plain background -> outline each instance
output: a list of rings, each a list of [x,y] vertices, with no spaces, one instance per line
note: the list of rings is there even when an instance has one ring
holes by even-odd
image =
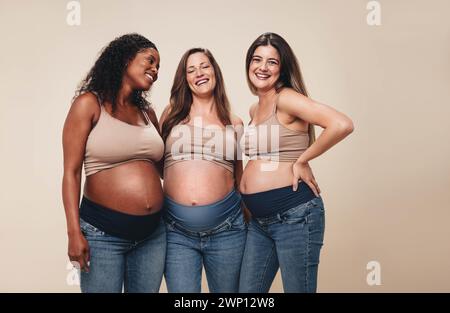
[[[279,33],[290,43],[298,58],[311,97],[349,115],[354,121],[355,133],[310,164],[320,185],[326,208],[326,232],[319,273],[318,292],[450,292],[450,164],[449,126],[450,106],[450,1],[381,0],[381,26],[369,26],[366,21],[368,1],[296,0],[270,1],[263,0],[119,1],[81,1],[81,26],[69,26],[66,22],[68,1],[23,1],[1,0],[0,5],[0,87],[1,208],[0,215],[0,292],[79,292],[78,286],[68,284],[66,223],[61,198],[62,160],[61,130],[76,87],[95,61],[101,48],[117,36],[130,32],[138,32],[155,42],[161,54],[161,70],[150,97],[159,116],[167,103],[175,69],[182,54],[191,47],[199,46],[211,49],[222,69],[233,110],[248,123],[248,106],[256,100],[246,85],[244,59],[247,48],[256,37],[267,31]],[[371,260],[381,264],[381,286],[369,286],[365,280],[369,272],[365,267]],[[271,291],[283,291],[278,275]]]

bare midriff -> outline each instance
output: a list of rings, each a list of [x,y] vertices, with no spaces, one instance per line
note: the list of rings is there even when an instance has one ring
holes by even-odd
[[[169,197],[179,204],[188,206],[207,205],[218,201],[222,199],[233,189],[234,181],[233,173],[223,167],[206,160],[188,160],[190,161],[179,162],[167,167],[164,171],[164,190],[168,197]]]
[[[92,201],[108,208],[128,214],[135,215],[146,215],[158,212],[162,208],[163,198],[163,192],[159,175],[157,170],[153,163],[146,161],[132,161],[113,168],[100,171],[87,177],[84,188],[84,195]]]
[[[294,162],[272,162],[264,160],[250,160],[245,167],[240,184],[240,191],[244,194],[249,194],[261,192],[292,185],[293,175],[292,167]]]

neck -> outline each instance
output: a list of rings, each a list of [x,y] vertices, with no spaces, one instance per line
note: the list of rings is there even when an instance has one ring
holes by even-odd
[[[274,102],[277,95],[276,89],[274,88],[270,88],[272,89],[266,90],[268,91],[258,90],[257,94],[259,99],[258,104],[263,107],[268,106],[272,106]]]
[[[126,84],[123,84],[117,96],[116,103],[118,107],[122,107],[131,105],[132,99],[131,100],[132,91],[133,91],[130,85]]]
[[[200,97],[196,95],[193,95],[193,100],[191,108],[191,112],[195,115],[203,115],[214,114],[216,111],[215,100],[213,96],[204,97]]]

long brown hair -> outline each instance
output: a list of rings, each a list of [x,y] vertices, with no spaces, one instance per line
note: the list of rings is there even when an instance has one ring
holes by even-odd
[[[222,73],[218,64],[209,50],[202,48],[193,48],[184,53],[178,65],[171,90],[169,113],[162,125],[162,137],[165,142],[172,129],[176,125],[182,122],[189,123],[189,114],[193,100],[192,93],[189,87],[186,77],[187,65],[187,61],[190,55],[200,52],[207,56],[214,70],[216,83],[213,93],[218,117],[224,126],[231,124],[230,111],[230,106],[228,98],[226,94]]]
[[[250,80],[248,72],[255,50],[260,46],[272,46],[277,50],[280,56],[280,76],[275,86],[276,92],[280,92],[282,88],[286,87],[291,88],[305,96],[308,96],[304,81],[300,70],[299,63],[293,51],[287,42],[278,34],[269,32],[261,35],[252,43],[247,52],[246,59],[246,72],[247,82],[252,93],[256,95],[257,91],[255,87]],[[314,125],[309,124],[308,128],[309,140],[309,146],[315,141],[315,136]]]

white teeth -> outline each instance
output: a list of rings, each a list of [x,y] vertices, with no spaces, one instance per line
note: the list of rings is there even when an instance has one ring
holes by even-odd
[[[270,77],[270,75],[258,74],[254,74],[258,77],[256,78],[262,79],[266,79]]]
[[[208,82],[208,79],[205,79],[201,80],[197,82],[196,83],[197,86],[201,86],[200,85],[205,83]]]
[[[152,76],[150,74],[146,73],[145,72],[145,76],[148,77],[152,82],[154,80]]]

